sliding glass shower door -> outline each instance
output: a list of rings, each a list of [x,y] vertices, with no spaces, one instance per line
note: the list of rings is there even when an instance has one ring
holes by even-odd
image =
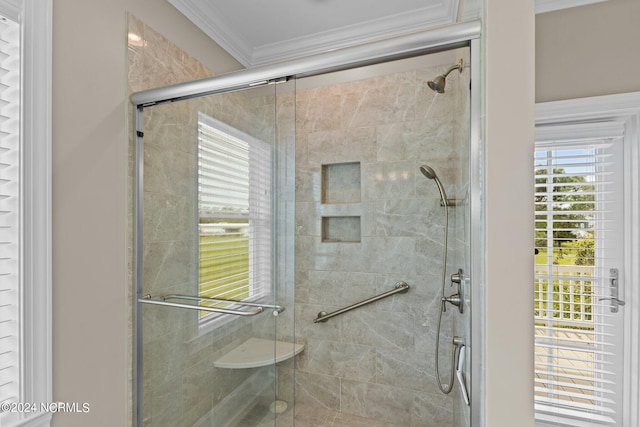
[[[412,35],[387,43],[367,45],[134,94],[131,98],[138,109],[135,206],[136,254],[136,422],[138,426],[358,426],[385,427],[446,426],[467,427],[479,419],[480,383],[470,376],[479,367],[477,347],[479,284],[481,268],[481,158],[479,124],[478,71],[479,25],[469,24],[439,32]],[[444,92],[443,81],[453,69]]]
[[[293,324],[293,233],[294,139],[293,86],[292,82],[160,104],[140,110],[143,126],[139,129],[134,163],[137,179],[135,198],[137,304],[136,309],[137,346],[136,379],[137,423],[141,426],[263,426],[292,424],[293,413],[293,356],[304,348],[295,344]]]

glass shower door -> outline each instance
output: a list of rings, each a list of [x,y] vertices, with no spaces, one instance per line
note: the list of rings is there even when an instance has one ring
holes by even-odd
[[[291,242],[294,210],[293,203],[293,128],[294,122],[291,83],[271,85],[145,107],[139,112],[144,124],[138,135],[138,148],[134,163],[138,179],[134,195],[138,207],[136,215],[136,289],[138,302],[136,313],[136,419],[139,426],[264,426],[293,424],[293,356],[303,349],[295,343],[293,328],[293,246]]]

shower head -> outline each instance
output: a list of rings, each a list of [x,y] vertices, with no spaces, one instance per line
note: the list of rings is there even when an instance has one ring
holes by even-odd
[[[443,206],[449,206],[448,198],[447,197],[443,186],[435,171],[431,167],[427,165],[421,165],[419,169],[424,176],[431,180],[434,180],[439,190],[442,201]]]
[[[433,90],[438,93],[444,93],[445,89],[446,82],[446,78],[452,71],[457,69],[461,73],[463,69],[463,60],[461,59],[458,63],[452,66],[443,74],[436,77],[432,80],[427,83],[429,87]]]
[[[427,83],[430,88],[434,91],[438,93],[444,93],[445,83],[446,85],[446,80],[445,75],[439,75],[432,80]]]

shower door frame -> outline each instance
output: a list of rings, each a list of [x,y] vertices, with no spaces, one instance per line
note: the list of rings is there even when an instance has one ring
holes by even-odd
[[[481,139],[481,94],[480,48],[481,22],[476,20],[452,25],[302,58],[230,73],[203,79],[134,93],[130,98],[135,108],[134,118],[135,146],[134,152],[133,239],[134,290],[133,301],[134,330],[133,367],[133,415],[135,426],[142,427],[142,382],[138,377],[142,370],[142,318],[138,299],[143,296],[143,186],[143,163],[144,108],[160,104],[233,91],[294,78],[304,77],[427,54],[460,47],[469,46],[471,53],[471,95],[469,163],[470,189],[470,257],[471,269],[469,298],[471,309],[471,329],[470,346],[473,350],[470,366],[472,377],[470,395],[473,403],[470,410],[471,426],[483,427],[483,413],[482,396],[484,380],[482,376],[483,334],[483,311],[477,308],[483,307],[484,261],[482,256],[484,244],[482,199],[483,155]]]

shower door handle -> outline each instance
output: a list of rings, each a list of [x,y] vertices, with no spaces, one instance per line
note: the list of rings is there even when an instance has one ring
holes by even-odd
[[[456,376],[460,386],[462,396],[467,406],[470,406],[470,401],[465,377],[464,375],[465,369],[466,345],[461,345],[458,350],[458,358],[455,369],[456,371]]]

